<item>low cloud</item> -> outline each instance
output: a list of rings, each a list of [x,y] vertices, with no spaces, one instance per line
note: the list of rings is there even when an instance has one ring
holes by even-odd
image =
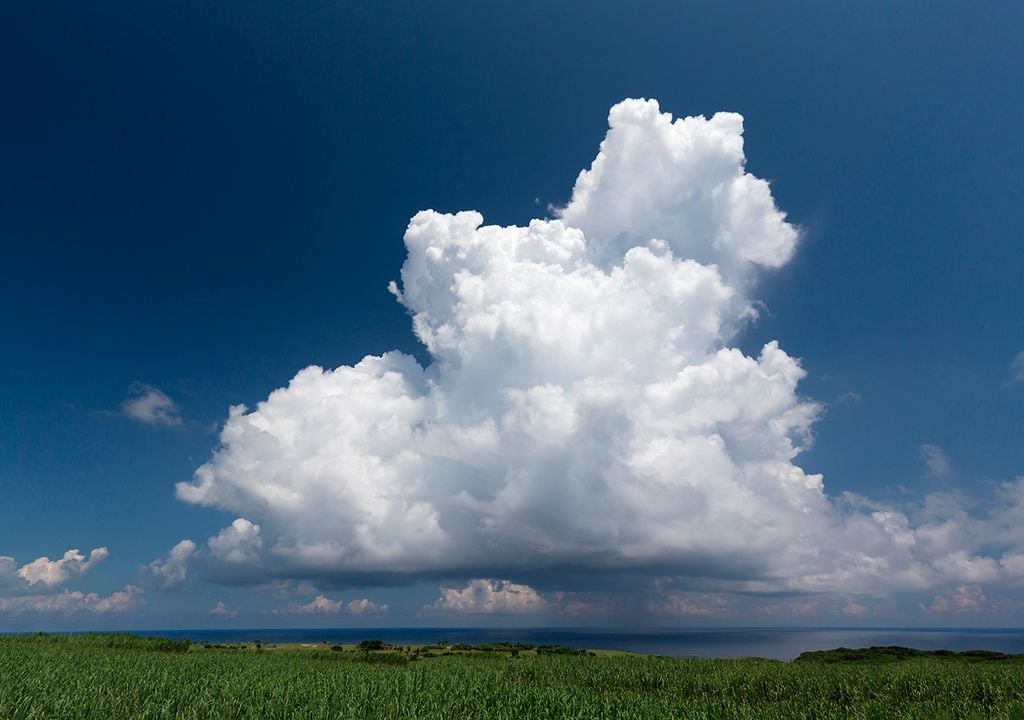
[[[427,610],[465,614],[519,614],[540,612],[548,608],[548,602],[535,590],[530,586],[513,583],[507,580],[483,579],[474,579],[460,587],[440,587],[440,596]]]
[[[238,611],[228,607],[221,601],[219,601],[214,608],[209,611],[209,614],[224,617],[235,617],[238,615]]]
[[[136,586],[128,585],[122,590],[108,596],[65,590],[57,594],[43,595],[34,594],[9,597],[0,597],[0,613],[15,615],[29,613],[51,613],[68,614],[85,612],[94,614],[123,613],[143,603],[142,598],[142,590]]]
[[[309,579],[326,588],[446,581],[434,610],[512,613],[544,607],[539,591],[562,577],[671,577],[673,591],[715,595],[832,595],[832,604],[858,593],[940,593],[967,582],[1020,583],[1024,543],[1024,479],[1004,484],[992,502],[936,495],[902,506],[826,491],[823,477],[799,466],[823,407],[798,391],[806,371],[774,340],[750,355],[740,350],[737,334],[758,316],[757,280],[791,259],[801,234],[776,205],[768,183],[747,171],[741,115],[674,118],[650,100],[627,100],[611,108],[607,135],[555,218],[534,219],[524,226],[487,226],[479,213],[422,211],[412,218],[404,236],[407,256],[391,292],[411,316],[413,332],[430,358],[426,365],[399,351],[333,369],[309,366],[255,407],[232,406],[215,452],[176,492],[182,502],[228,510],[239,519],[208,542],[209,562],[231,570],[233,582]],[[950,474],[950,462],[938,446],[925,445],[921,459],[936,477]],[[683,593],[676,601],[677,615],[716,611]]]
[[[696,593],[671,592],[656,596],[648,602],[648,611],[658,615],[683,616],[697,616],[720,615],[728,610],[729,603],[726,598],[718,594]]]
[[[841,611],[845,616],[856,618],[864,617],[868,612],[868,607],[851,599],[847,603],[842,606]]]
[[[77,549],[68,550],[61,559],[52,561],[47,557],[43,556],[23,566],[17,570],[17,575],[29,586],[40,584],[50,588],[63,584],[72,578],[81,575],[103,560],[109,555],[106,547],[100,547],[92,550],[87,558]],[[1,560],[13,561],[13,558],[2,558]]]
[[[168,590],[180,586],[186,580],[188,563],[198,548],[193,541],[185,539],[174,546],[165,558],[152,561],[148,567],[148,572],[162,589]]]
[[[366,598],[362,598],[351,601],[347,604],[346,609],[349,614],[357,616],[361,615],[384,614],[389,613],[389,608],[387,604],[378,604]]]
[[[179,407],[171,398],[158,388],[135,381],[130,388],[130,396],[122,403],[121,408],[123,414],[133,420],[147,425],[173,427],[182,425],[183,421]]]
[[[378,604],[366,598],[355,599],[346,604],[342,601],[332,599],[324,595],[320,594],[307,603],[303,604],[291,603],[286,611],[274,611],[278,613],[284,612],[292,614],[339,614],[346,611],[349,615],[358,616],[388,613],[389,609],[388,604]]]
[[[986,603],[986,597],[978,585],[971,586],[961,586],[949,597],[936,595],[928,606],[920,605],[921,609],[927,612],[935,614],[958,613],[976,613],[982,610]]]
[[[77,549],[70,549],[57,561],[44,556],[20,566],[13,557],[0,556],[0,614],[15,615],[30,613],[58,613],[69,614],[82,612],[95,614],[122,613],[143,603],[141,588],[130,585],[107,596],[66,589],[57,592],[58,587],[79,577],[104,560],[109,554],[106,546],[93,549],[87,557]]]
[[[296,605],[292,607],[292,612],[299,614],[335,614],[341,612],[343,608],[343,604],[338,601],[332,600],[323,595],[318,595],[311,602],[301,605]]]

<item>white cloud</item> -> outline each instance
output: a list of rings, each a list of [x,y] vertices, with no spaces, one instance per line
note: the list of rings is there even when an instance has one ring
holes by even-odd
[[[15,615],[25,613],[66,613],[89,612],[94,614],[121,613],[143,603],[141,589],[129,584],[121,590],[107,596],[65,589],[56,593],[56,588],[88,571],[104,560],[109,555],[106,547],[94,548],[87,557],[77,549],[68,550],[59,560],[52,560],[44,556],[19,567],[14,557],[0,556],[0,613]]]
[[[950,475],[952,471],[952,465],[949,458],[942,448],[937,445],[928,443],[919,445],[919,455],[929,475],[933,477],[940,478],[946,477]]]
[[[366,598],[355,599],[346,604],[342,601],[332,599],[322,594],[319,594],[310,601],[303,604],[291,602],[286,610],[278,609],[271,611],[275,614],[338,614],[344,612],[354,616],[381,614],[389,613],[389,606],[385,604],[378,604]]]
[[[148,567],[150,573],[163,589],[170,589],[180,585],[184,582],[187,576],[187,568],[188,562],[196,552],[197,546],[193,541],[186,539],[176,544],[170,551],[166,558],[155,560],[150,563]]]
[[[87,558],[76,549],[68,550],[61,559],[52,561],[47,557],[43,556],[23,566],[17,570],[17,575],[29,585],[43,584],[47,587],[53,587],[63,584],[71,578],[83,574],[107,557],[108,553],[107,548],[101,547],[92,550]],[[3,558],[2,560],[14,560],[11,558]]]
[[[163,426],[179,426],[183,422],[179,408],[173,400],[158,388],[135,381],[130,388],[130,396],[122,404],[121,408],[124,415],[143,424]]]
[[[225,617],[234,617],[238,615],[238,611],[228,607],[221,601],[219,601],[214,608],[209,611],[209,614]]]
[[[238,518],[229,526],[221,530],[218,535],[209,539],[207,544],[214,558],[223,562],[238,565],[256,562],[259,558],[259,553],[262,546],[262,541],[260,537],[260,526],[252,523],[244,518]]]
[[[1007,556],[1024,551],[1024,535],[1005,507],[966,521],[967,510],[955,504],[916,515],[850,495],[831,501],[820,477],[795,465],[821,409],[796,391],[805,371],[773,341],[754,357],[730,346],[737,331],[756,314],[751,297],[759,268],[778,268],[792,256],[799,234],[775,206],[767,183],[745,172],[741,116],[729,113],[674,121],[651,101],[627,100],[611,109],[609,134],[557,220],[533,220],[525,227],[486,226],[478,213],[420,212],[404,234],[408,255],[392,291],[412,316],[413,330],[432,358],[428,367],[397,351],[331,370],[308,366],[254,409],[232,407],[215,453],[176,494],[185,502],[222,508],[242,516],[208,543],[213,561],[251,566],[253,583],[280,578],[413,582],[429,577],[468,580],[486,573],[518,581],[567,571],[669,573],[681,588],[690,580],[718,592],[882,592],[892,589],[924,590],[954,583],[986,567],[981,550],[1000,538]],[[477,596],[504,598],[525,585],[478,579],[443,592],[438,607],[487,605]],[[993,565],[1003,578],[1018,566],[1010,561]]]
[[[348,613],[354,616],[376,614],[385,614],[389,612],[389,608],[387,604],[378,604],[366,598],[360,598],[349,602],[346,607]]]
[[[338,601],[332,600],[323,595],[318,595],[311,602],[301,605],[296,605],[292,606],[292,612],[303,614],[335,614],[341,612],[343,608],[343,604]]]
[[[921,609],[935,614],[954,613],[972,613],[979,612],[984,606],[987,599],[979,586],[959,586],[951,597],[947,597],[936,595],[929,606],[920,605]]]
[[[87,593],[65,590],[60,593],[45,595],[25,595],[10,597],[0,597],[0,613],[16,614],[29,613],[62,613],[66,614],[88,612],[96,614],[123,613],[142,603],[142,592],[140,588],[128,584],[123,590],[115,592],[108,596],[101,596],[95,593]]]
[[[1011,382],[1024,383],[1024,350],[1016,355],[1014,359],[1009,366],[1009,370]]]
[[[439,598],[426,609],[430,610],[470,614],[516,614],[537,612],[547,609],[548,603],[532,587],[504,580],[486,579],[472,579],[464,587],[441,587]]]

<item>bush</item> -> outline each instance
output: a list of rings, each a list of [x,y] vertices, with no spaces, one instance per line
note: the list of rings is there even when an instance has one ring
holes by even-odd
[[[357,649],[364,652],[376,651],[388,649],[389,646],[384,642],[380,640],[364,640],[357,645]]]

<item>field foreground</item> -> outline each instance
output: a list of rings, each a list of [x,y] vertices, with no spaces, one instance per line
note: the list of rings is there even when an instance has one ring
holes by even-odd
[[[1024,718],[1024,658],[989,654],[927,654],[899,649],[810,653],[791,663],[763,660],[680,660],[614,653],[579,653],[566,649],[503,645],[378,647],[312,645],[296,646],[206,646],[121,635],[56,636],[37,635],[0,638],[0,719],[41,718],[452,718],[500,720],[504,718],[779,718]]]

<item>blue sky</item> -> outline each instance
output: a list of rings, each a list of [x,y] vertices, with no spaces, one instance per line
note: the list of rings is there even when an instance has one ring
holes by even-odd
[[[1015,568],[1014,480],[1024,473],[1024,370],[1013,362],[1024,349],[1022,166],[1023,11],[1013,3],[659,3],[517,4],[490,8],[471,3],[191,3],[99,6],[16,2],[0,8],[0,65],[7,69],[0,132],[0,555],[11,558],[8,583],[0,561],[0,628],[307,624],[608,623],[639,617],[652,624],[707,623],[1019,625],[1024,602]],[[411,331],[411,313],[436,311],[436,305],[404,306],[387,290],[407,259],[402,235],[418,210],[477,210],[489,224],[522,226],[570,203],[579,170],[589,167],[608,128],[608,109],[625,98],[654,98],[674,117],[741,113],[747,173],[769,181],[772,199],[801,235],[792,254],[725,282],[760,309],[759,318],[724,334],[720,343],[754,358],[773,340],[806,371],[790,400],[821,404],[794,465],[823,477],[824,494],[853,536],[859,514],[898,513],[931,556],[915,558],[929,573],[898,587],[797,581],[792,571],[736,561],[735,538],[699,551],[640,532],[642,562],[607,537],[581,556],[576,495],[531,498],[564,514],[540,521],[549,550],[532,555],[491,538],[474,557],[445,562],[365,552],[365,564],[288,562],[272,550],[306,538],[272,500],[225,499],[235,478],[220,468],[208,505],[182,500],[174,488],[212,458],[231,405],[254,406],[310,364],[332,369],[397,349],[429,367],[434,357]],[[280,456],[274,481],[297,493],[310,524],[352,550],[351,529],[293,481],[302,458]],[[239,517],[262,528],[260,555],[231,567],[208,543]],[[60,558],[69,548],[109,550],[101,561],[74,561],[34,584],[17,571],[39,557]],[[150,566],[186,537],[195,543],[180,582],[163,582]],[[352,614],[346,604],[366,598],[389,612]],[[471,482],[523,468],[507,457]],[[487,394],[476,375],[444,392]],[[342,433],[327,422],[309,441],[323,446]],[[598,238],[606,227],[581,211],[578,226]],[[675,469],[702,474],[704,461],[683,458]],[[649,176],[639,172],[622,180],[642,194]],[[231,445],[221,455],[242,462],[248,450]],[[936,527],[951,533],[940,554]],[[219,602],[238,615],[209,614]],[[953,556],[969,569],[946,570]]]

